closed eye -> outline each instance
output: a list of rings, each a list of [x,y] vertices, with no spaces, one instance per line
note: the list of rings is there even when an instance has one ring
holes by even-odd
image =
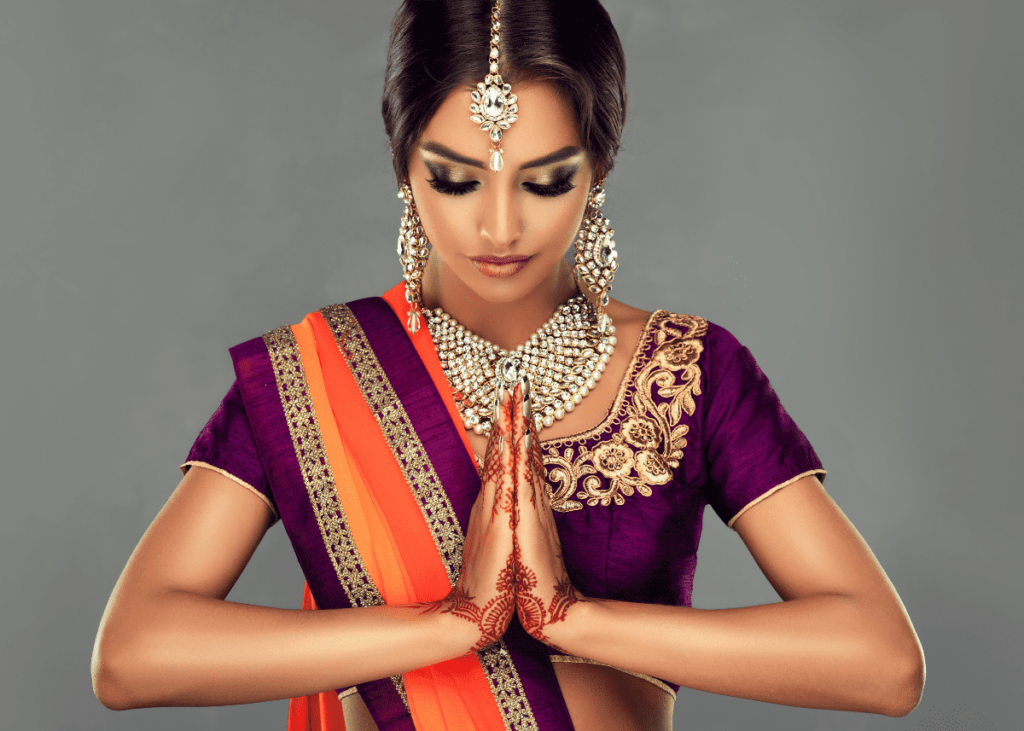
[[[475,190],[478,185],[478,181],[462,182],[457,183],[438,176],[435,173],[433,178],[427,180],[428,184],[435,190],[444,194],[456,196],[464,195]]]
[[[554,197],[562,195],[574,189],[576,186],[571,182],[575,171],[563,176],[551,184],[544,185],[528,182],[523,182],[523,187],[528,191],[542,197]]]

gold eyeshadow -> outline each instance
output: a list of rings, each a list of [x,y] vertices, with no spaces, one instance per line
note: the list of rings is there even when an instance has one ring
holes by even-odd
[[[425,159],[423,160],[430,173],[436,178],[442,178],[447,181],[455,183],[475,181],[476,177],[468,171],[458,166],[453,167],[446,163],[439,163]]]
[[[561,165],[545,172],[547,173],[528,181],[534,184],[548,186],[571,178],[575,176],[579,169],[579,165]]]

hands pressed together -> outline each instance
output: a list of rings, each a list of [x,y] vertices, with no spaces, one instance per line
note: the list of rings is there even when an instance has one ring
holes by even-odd
[[[482,489],[472,509],[465,541],[459,579],[447,597],[427,604],[425,611],[449,613],[474,625],[479,637],[471,651],[481,650],[501,638],[516,612],[528,634],[564,653],[555,642],[569,629],[565,619],[575,603],[587,600],[571,584],[563,561],[560,541],[552,513],[539,444],[534,424],[528,381],[519,382],[511,392],[499,388],[482,473]]]

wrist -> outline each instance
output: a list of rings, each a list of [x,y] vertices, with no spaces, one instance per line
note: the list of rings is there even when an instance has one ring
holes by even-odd
[[[455,614],[449,611],[437,611],[432,614],[433,628],[434,635],[445,649],[446,655],[450,658],[461,657],[474,652],[481,639],[481,630],[477,624]]]
[[[594,613],[600,611],[599,605],[600,600],[590,599],[579,595],[578,600],[567,609],[563,619],[544,626],[543,631],[546,644],[561,652],[572,655],[585,656],[586,649],[589,645],[588,639],[593,623]]]

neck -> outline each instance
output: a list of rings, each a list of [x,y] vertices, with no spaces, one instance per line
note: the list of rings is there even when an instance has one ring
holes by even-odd
[[[431,255],[423,277],[422,296],[425,309],[440,307],[471,332],[506,350],[513,350],[528,340],[552,315],[558,306],[578,292],[570,265],[563,260],[535,289],[520,299],[509,302],[493,302],[485,300],[467,286],[447,268],[434,250]]]

